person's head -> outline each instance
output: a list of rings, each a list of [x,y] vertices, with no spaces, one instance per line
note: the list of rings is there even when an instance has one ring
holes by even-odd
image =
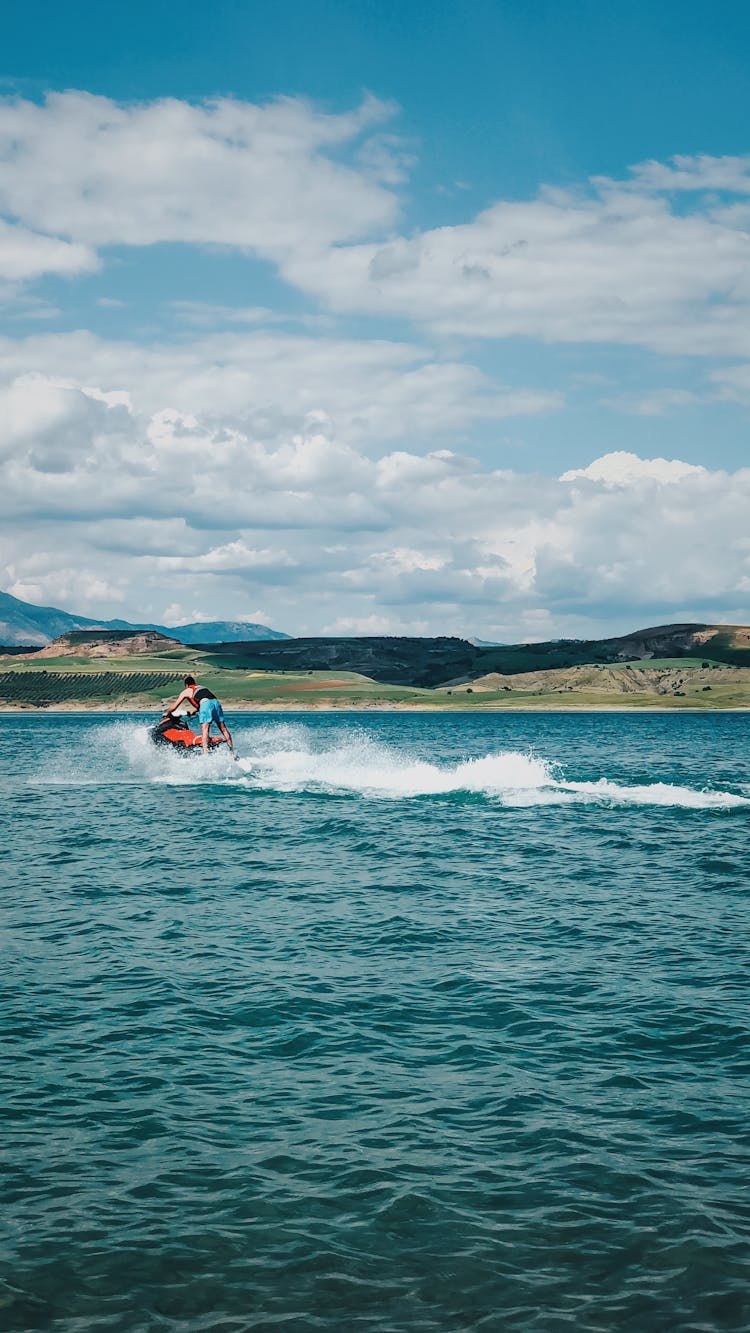
[[[196,683],[195,678],[189,675],[184,678],[184,682],[185,686],[194,686]]]

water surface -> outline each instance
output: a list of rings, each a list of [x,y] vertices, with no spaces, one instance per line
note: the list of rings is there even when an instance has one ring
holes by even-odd
[[[63,1333],[145,1330],[418,1330],[746,1330],[750,1325],[747,963],[750,716],[742,715],[455,715],[440,714],[247,716],[235,726],[242,759],[179,760],[150,752],[141,719],[44,716],[0,718],[0,798],[9,831],[2,884],[4,1069],[1,1323],[13,1330],[51,1328]]]

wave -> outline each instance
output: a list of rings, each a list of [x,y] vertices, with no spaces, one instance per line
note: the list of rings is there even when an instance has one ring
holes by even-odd
[[[132,728],[121,723],[102,729],[110,751],[114,745],[128,765],[130,780],[183,785],[224,784],[265,791],[361,795],[369,798],[396,799],[457,795],[481,796],[505,806],[581,804],[675,807],[699,810],[725,810],[750,807],[750,797],[728,791],[696,788],[662,782],[629,785],[604,776],[578,781],[567,779],[561,766],[535,754],[518,750],[503,750],[451,763],[437,763],[381,742],[360,731],[342,727],[334,736],[294,724],[268,725],[238,732],[237,741],[241,757],[236,763],[226,751],[188,759],[153,749],[145,727]]]

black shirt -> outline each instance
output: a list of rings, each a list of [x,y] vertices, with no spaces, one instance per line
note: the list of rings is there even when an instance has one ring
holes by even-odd
[[[198,686],[193,695],[193,702],[198,706],[203,699],[215,699],[216,697],[210,690],[203,686]]]

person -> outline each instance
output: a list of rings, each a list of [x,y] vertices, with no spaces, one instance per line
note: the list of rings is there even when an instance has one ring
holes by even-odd
[[[205,686],[198,686],[193,676],[186,676],[184,680],[185,687],[175,702],[165,711],[172,714],[183,703],[190,705],[197,714],[201,729],[201,742],[204,753],[208,754],[209,742],[209,733],[212,722],[215,722],[228,746],[230,752],[234,753],[233,741],[225,720],[221,703],[213,693]]]

